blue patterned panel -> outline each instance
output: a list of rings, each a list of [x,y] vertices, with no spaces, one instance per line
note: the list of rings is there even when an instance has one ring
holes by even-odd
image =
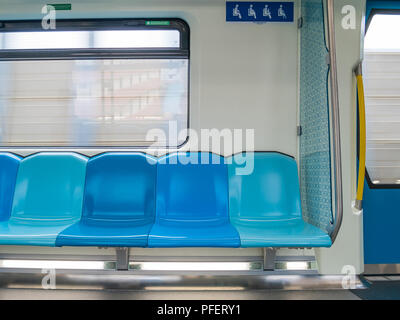
[[[300,121],[303,131],[300,141],[300,175],[302,204],[304,220],[328,232],[331,230],[332,212],[330,137],[328,95],[328,83],[329,67],[327,63],[328,52],[325,35],[324,8],[321,0],[303,0],[301,9],[303,20],[303,25],[301,32],[300,114]]]

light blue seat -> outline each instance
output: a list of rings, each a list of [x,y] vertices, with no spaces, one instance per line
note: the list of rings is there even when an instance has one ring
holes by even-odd
[[[78,154],[68,153],[39,153],[21,160],[18,172],[11,215],[9,220],[0,223],[0,244],[7,245],[29,245],[54,246],[58,235],[61,231],[79,220],[81,216],[84,184],[87,158]]]
[[[227,168],[222,157],[206,153],[179,153],[160,158],[157,167],[157,194],[156,217],[155,223],[149,235],[149,247],[240,247],[239,235],[229,221],[228,208],[228,185]],[[192,159],[192,163],[187,164],[188,159]]]
[[[17,173],[21,158],[17,156],[10,153],[0,153],[0,221],[5,221],[9,219],[11,213],[12,205]]]
[[[234,155],[228,165],[229,175],[229,192],[230,218],[232,223],[240,233],[241,247],[331,247],[331,240],[328,234],[318,228],[303,221],[301,210],[300,192],[297,165],[295,160],[291,157],[276,153],[255,152],[246,154],[247,157],[254,156],[254,171],[248,175],[240,175],[237,169],[242,167],[242,154]]]
[[[156,159],[139,153],[106,153],[88,160],[82,219],[62,232],[58,236],[56,246],[95,246],[118,247],[147,247],[148,235],[154,221],[155,211]]]

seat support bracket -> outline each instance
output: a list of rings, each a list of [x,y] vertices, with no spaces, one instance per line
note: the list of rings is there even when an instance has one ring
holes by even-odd
[[[122,248],[116,248],[116,270],[128,270],[129,268],[129,248],[124,247]]]
[[[263,248],[263,262],[264,270],[267,271],[273,271],[275,268],[275,261],[277,249],[275,248]]]

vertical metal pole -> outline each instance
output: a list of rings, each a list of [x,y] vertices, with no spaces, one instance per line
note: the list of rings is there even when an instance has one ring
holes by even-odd
[[[334,243],[341,226],[343,218],[343,201],[342,178],[341,149],[340,122],[338,86],[336,51],[335,31],[334,0],[327,0],[328,32],[328,40],[330,60],[330,87],[331,91],[330,93],[331,101],[330,105],[332,121],[333,149],[334,161],[335,197],[335,217],[332,231],[330,235],[333,244]]]

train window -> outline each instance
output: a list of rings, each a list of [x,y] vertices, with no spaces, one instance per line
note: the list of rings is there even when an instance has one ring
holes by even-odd
[[[370,21],[369,27],[365,39],[365,49],[363,70],[364,74],[367,130],[367,158],[366,162],[368,174],[371,182],[376,185],[400,185],[400,39],[398,33],[400,29],[400,14],[375,14]]]
[[[56,30],[43,30],[40,21],[28,22],[13,21],[0,23],[0,147],[146,147],[155,143],[148,134],[151,129],[162,129],[165,133],[165,141],[157,141],[157,146],[177,147],[183,144],[186,137],[178,135],[181,141],[168,136],[171,121],[179,132],[188,128],[189,88],[189,32],[187,24],[177,19],[162,21],[132,19],[128,20],[57,20]]]

